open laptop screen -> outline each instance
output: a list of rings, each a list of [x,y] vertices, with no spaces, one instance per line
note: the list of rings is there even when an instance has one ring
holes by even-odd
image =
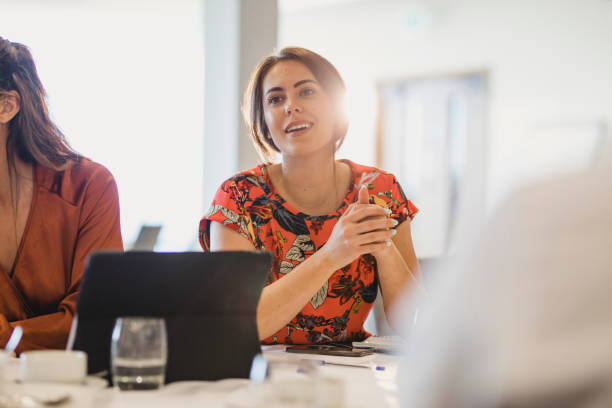
[[[168,359],[166,369],[166,382],[185,380],[215,380],[225,378],[248,378],[252,358],[261,351],[256,324],[256,309],[272,260],[271,254],[263,252],[160,253],[148,252],[99,252],[90,256],[81,287],[77,308],[78,322],[75,326],[73,349],[88,352],[88,373],[110,370],[110,347],[112,331],[116,317],[131,316],[164,317],[166,321],[168,344]]]

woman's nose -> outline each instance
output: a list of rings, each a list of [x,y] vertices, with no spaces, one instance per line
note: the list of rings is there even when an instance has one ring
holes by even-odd
[[[300,107],[292,101],[291,100],[287,100],[287,102],[285,106],[285,113],[288,115],[292,113],[301,112],[301,107]]]

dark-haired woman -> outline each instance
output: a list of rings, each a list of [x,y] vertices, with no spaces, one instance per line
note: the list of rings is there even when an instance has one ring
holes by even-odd
[[[266,163],[233,176],[221,185],[207,214],[200,223],[200,240],[204,250],[269,250],[275,255],[275,262],[258,306],[257,321],[260,339],[265,343],[311,343],[362,340],[369,335],[362,327],[380,286],[387,315],[406,287],[419,287],[419,270],[411,239],[410,221],[418,210],[405,196],[393,175],[372,167],[359,165],[348,160],[335,160],[335,154],[345,135],[348,124],[342,108],[345,86],[339,74],[332,64],[318,54],[302,48],[284,48],[279,54],[265,58],[255,69],[245,96],[244,114],[254,142]],[[271,163],[275,155],[280,157],[280,163]]]
[[[0,38],[0,348],[4,345],[16,326],[22,326],[23,336],[17,351],[65,347],[75,310],[78,290],[87,256],[94,250],[103,249],[121,250],[123,245],[120,230],[117,188],[112,175],[102,166],[80,156],[69,147],[63,135],[50,119],[45,100],[45,93],[29,50],[23,45]]]

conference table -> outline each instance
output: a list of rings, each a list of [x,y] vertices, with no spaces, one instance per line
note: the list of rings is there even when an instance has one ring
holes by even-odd
[[[189,381],[172,383],[154,391],[121,391],[101,385],[101,380],[91,382],[86,386],[64,386],[71,397],[67,402],[54,406],[62,408],[90,407],[111,408],[145,407],[150,408],[184,407],[239,408],[270,407],[339,407],[343,408],[382,407],[394,408],[399,406],[397,395],[397,375],[399,355],[377,353],[362,357],[347,357],[286,353],[284,345],[262,346],[262,354],[273,373],[272,377],[261,383],[245,379],[228,379],[217,381]],[[18,358],[5,365],[6,377],[18,378]],[[298,369],[305,366],[315,369],[305,374]],[[52,391],[59,386],[47,385]],[[283,370],[289,370],[289,375],[285,375]]]

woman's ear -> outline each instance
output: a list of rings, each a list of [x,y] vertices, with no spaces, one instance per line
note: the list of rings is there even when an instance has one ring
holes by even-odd
[[[20,96],[15,90],[11,90],[0,95],[0,124],[5,124],[9,122],[16,116],[20,109]]]

